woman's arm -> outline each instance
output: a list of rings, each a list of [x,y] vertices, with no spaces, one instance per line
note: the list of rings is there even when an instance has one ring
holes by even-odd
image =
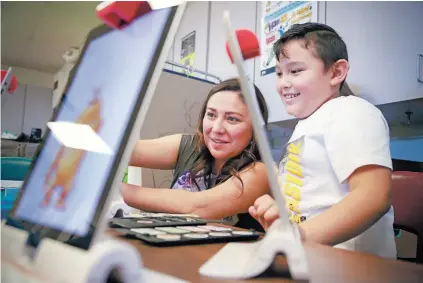
[[[380,219],[383,215],[387,213],[391,206],[391,170],[385,167],[373,165],[367,165],[359,168],[352,174],[348,180],[350,187],[350,192],[344,199],[321,214],[300,224],[304,237],[307,241],[330,245],[335,245],[348,240],[362,233],[369,228]]]
[[[237,178],[233,177],[221,184],[211,189],[195,193],[181,190],[169,189],[158,189],[142,188],[138,186],[122,184],[122,195],[126,203],[130,206],[144,210],[171,213],[184,213],[195,214],[202,218],[209,219],[218,219],[240,213],[247,212],[249,208],[259,196],[267,193],[269,188],[265,166],[262,162],[257,162],[254,166],[239,173],[244,185],[243,190],[240,182]]]
[[[176,164],[179,148],[182,136],[180,133],[175,135],[165,136],[160,138],[148,140],[141,140],[137,141],[136,145],[133,151],[129,162],[129,166],[144,167],[154,169],[173,169]]]

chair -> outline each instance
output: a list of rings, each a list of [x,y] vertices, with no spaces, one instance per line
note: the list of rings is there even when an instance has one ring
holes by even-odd
[[[415,259],[402,259],[418,263],[423,263],[423,172],[394,171],[392,175],[392,203],[394,210],[394,228],[403,230],[416,235],[417,237],[417,253]]]
[[[27,158],[17,157],[1,157],[1,180],[24,181],[26,173],[31,164],[32,160]],[[12,208],[15,201],[17,197],[19,192],[19,188],[8,188],[1,190],[1,218],[4,219],[9,213]]]
[[[20,157],[1,157],[1,179],[4,180],[8,180],[23,181],[30,165],[31,165],[32,159]]]

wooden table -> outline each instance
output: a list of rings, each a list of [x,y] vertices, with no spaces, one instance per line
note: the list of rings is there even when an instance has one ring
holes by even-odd
[[[324,283],[335,282],[362,282],[377,282],[423,283],[423,265],[394,260],[388,260],[367,254],[342,250],[326,246],[314,244],[305,244],[310,274],[311,282],[320,282]],[[225,244],[215,244],[169,247],[154,247],[144,244],[138,240],[123,239],[135,247],[140,252],[144,266],[153,270],[168,274],[192,282],[210,283],[217,282],[253,282],[257,283],[270,282],[308,282],[290,280],[285,257],[278,258],[273,270],[258,278],[247,280],[220,280],[202,276],[198,273],[198,269]]]

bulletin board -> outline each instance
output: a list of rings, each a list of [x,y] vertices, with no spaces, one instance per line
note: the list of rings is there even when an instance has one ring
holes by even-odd
[[[260,75],[264,76],[275,72],[275,68],[276,58],[272,48],[274,44],[293,24],[311,22],[317,22],[317,1],[261,1],[262,8],[260,37],[261,39],[260,46],[261,46],[260,71]]]

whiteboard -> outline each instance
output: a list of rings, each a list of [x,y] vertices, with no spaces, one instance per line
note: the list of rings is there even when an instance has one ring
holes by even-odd
[[[200,109],[206,98],[208,93],[216,83],[193,77],[188,77],[185,75],[173,71],[163,70],[159,80],[144,122],[141,129],[140,135],[140,139],[150,139],[172,134],[183,133],[194,133],[198,122]],[[156,188],[169,188],[171,184],[173,174],[172,170],[155,170],[142,168],[141,173],[141,184],[143,187]]]

